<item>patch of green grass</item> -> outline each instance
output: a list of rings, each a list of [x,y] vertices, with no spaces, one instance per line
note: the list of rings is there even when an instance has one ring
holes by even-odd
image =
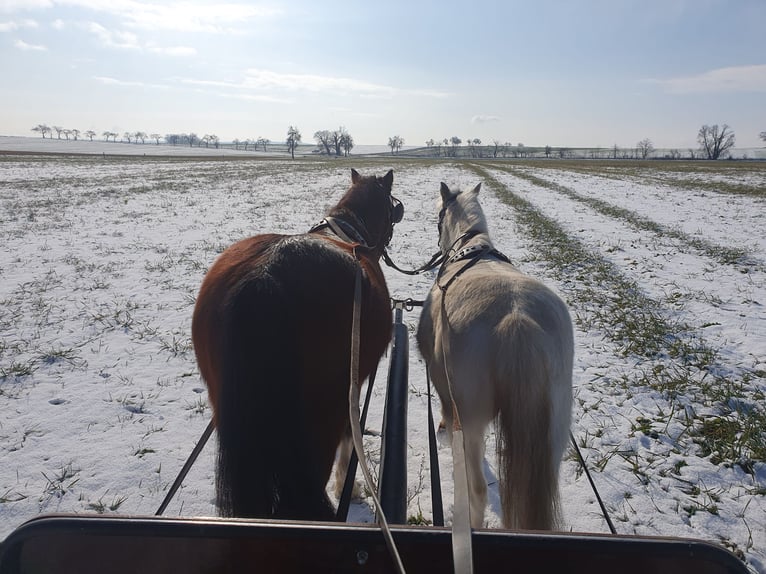
[[[3,366],[0,366],[0,379],[17,378],[25,377],[33,374],[37,369],[37,361],[33,359],[21,362],[13,361],[7,367]]]
[[[638,230],[647,231],[659,236],[673,238],[689,246],[723,264],[742,267],[745,273],[749,267],[764,267],[760,263],[752,259],[748,251],[742,248],[722,246],[698,237],[691,236],[677,228],[662,225],[629,209],[623,208],[597,198],[583,195],[566,186],[535,176],[520,170],[506,168],[505,171],[510,171],[514,176],[524,179],[537,186],[552,190],[580,203],[584,204],[599,213],[628,223]]]
[[[428,526],[432,525],[432,521],[424,517],[422,513],[422,510],[418,509],[418,513],[408,516],[407,521],[407,525],[413,525]]]
[[[112,497],[112,501],[108,503],[104,502],[103,496],[97,501],[88,503],[87,508],[99,514],[105,514],[107,511],[116,512],[129,497],[125,495],[119,496]]]
[[[0,497],[0,504],[12,503],[21,501],[27,499],[28,497],[27,495],[8,489]]]

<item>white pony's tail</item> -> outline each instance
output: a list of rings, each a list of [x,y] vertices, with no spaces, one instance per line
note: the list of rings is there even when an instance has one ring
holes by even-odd
[[[500,336],[504,343],[496,359],[499,367],[494,375],[501,379],[494,382],[499,394],[499,414],[496,421],[497,454],[499,485],[504,527],[515,529],[548,530],[555,528],[559,513],[558,476],[558,461],[554,452],[552,391],[552,371],[556,367],[549,362],[557,359],[551,356],[550,340],[537,323],[523,314],[514,313],[506,318],[499,327]]]

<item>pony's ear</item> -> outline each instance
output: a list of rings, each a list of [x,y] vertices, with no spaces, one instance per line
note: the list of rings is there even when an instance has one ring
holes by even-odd
[[[479,182],[474,188],[471,192],[471,193],[476,194],[478,194],[480,190],[481,186],[481,182]]]
[[[357,184],[361,178],[360,174],[354,169],[352,168],[351,170],[352,184]]]
[[[382,177],[384,188],[390,191],[392,189],[393,181],[393,170],[389,170],[383,178]]]
[[[447,185],[443,182],[441,182],[440,187],[440,191],[442,199],[443,204],[446,204],[452,200],[456,195],[452,193]]]

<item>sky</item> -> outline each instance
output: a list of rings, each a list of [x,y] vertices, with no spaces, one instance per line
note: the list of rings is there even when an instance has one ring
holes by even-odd
[[[537,146],[631,147],[648,137],[656,148],[697,148],[696,136],[702,124],[728,124],[736,135],[736,148],[763,147],[759,134],[766,129],[766,0],[664,0],[406,1],[293,0],[289,2],[101,0],[0,0],[0,135],[39,136],[30,130],[39,124],[96,132],[123,132],[215,134],[223,141],[263,138],[283,142],[290,124],[300,129],[304,143],[311,143],[315,132],[345,127],[357,144],[379,145],[398,134],[408,146],[451,137]]]

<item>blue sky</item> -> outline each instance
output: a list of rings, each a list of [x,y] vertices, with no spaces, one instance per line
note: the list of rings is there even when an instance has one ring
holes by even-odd
[[[263,137],[283,141],[289,125],[297,125],[307,143],[315,131],[345,126],[358,144],[385,144],[390,136],[400,135],[408,146],[453,136],[528,145],[630,147],[646,137],[661,148],[697,148],[696,135],[701,124],[729,124],[736,133],[738,147],[764,146],[757,134],[766,130],[766,0],[741,0],[417,1],[293,0],[289,2],[101,0],[0,0],[0,135],[35,135],[29,130],[39,123],[95,131],[216,134],[223,140]]]

